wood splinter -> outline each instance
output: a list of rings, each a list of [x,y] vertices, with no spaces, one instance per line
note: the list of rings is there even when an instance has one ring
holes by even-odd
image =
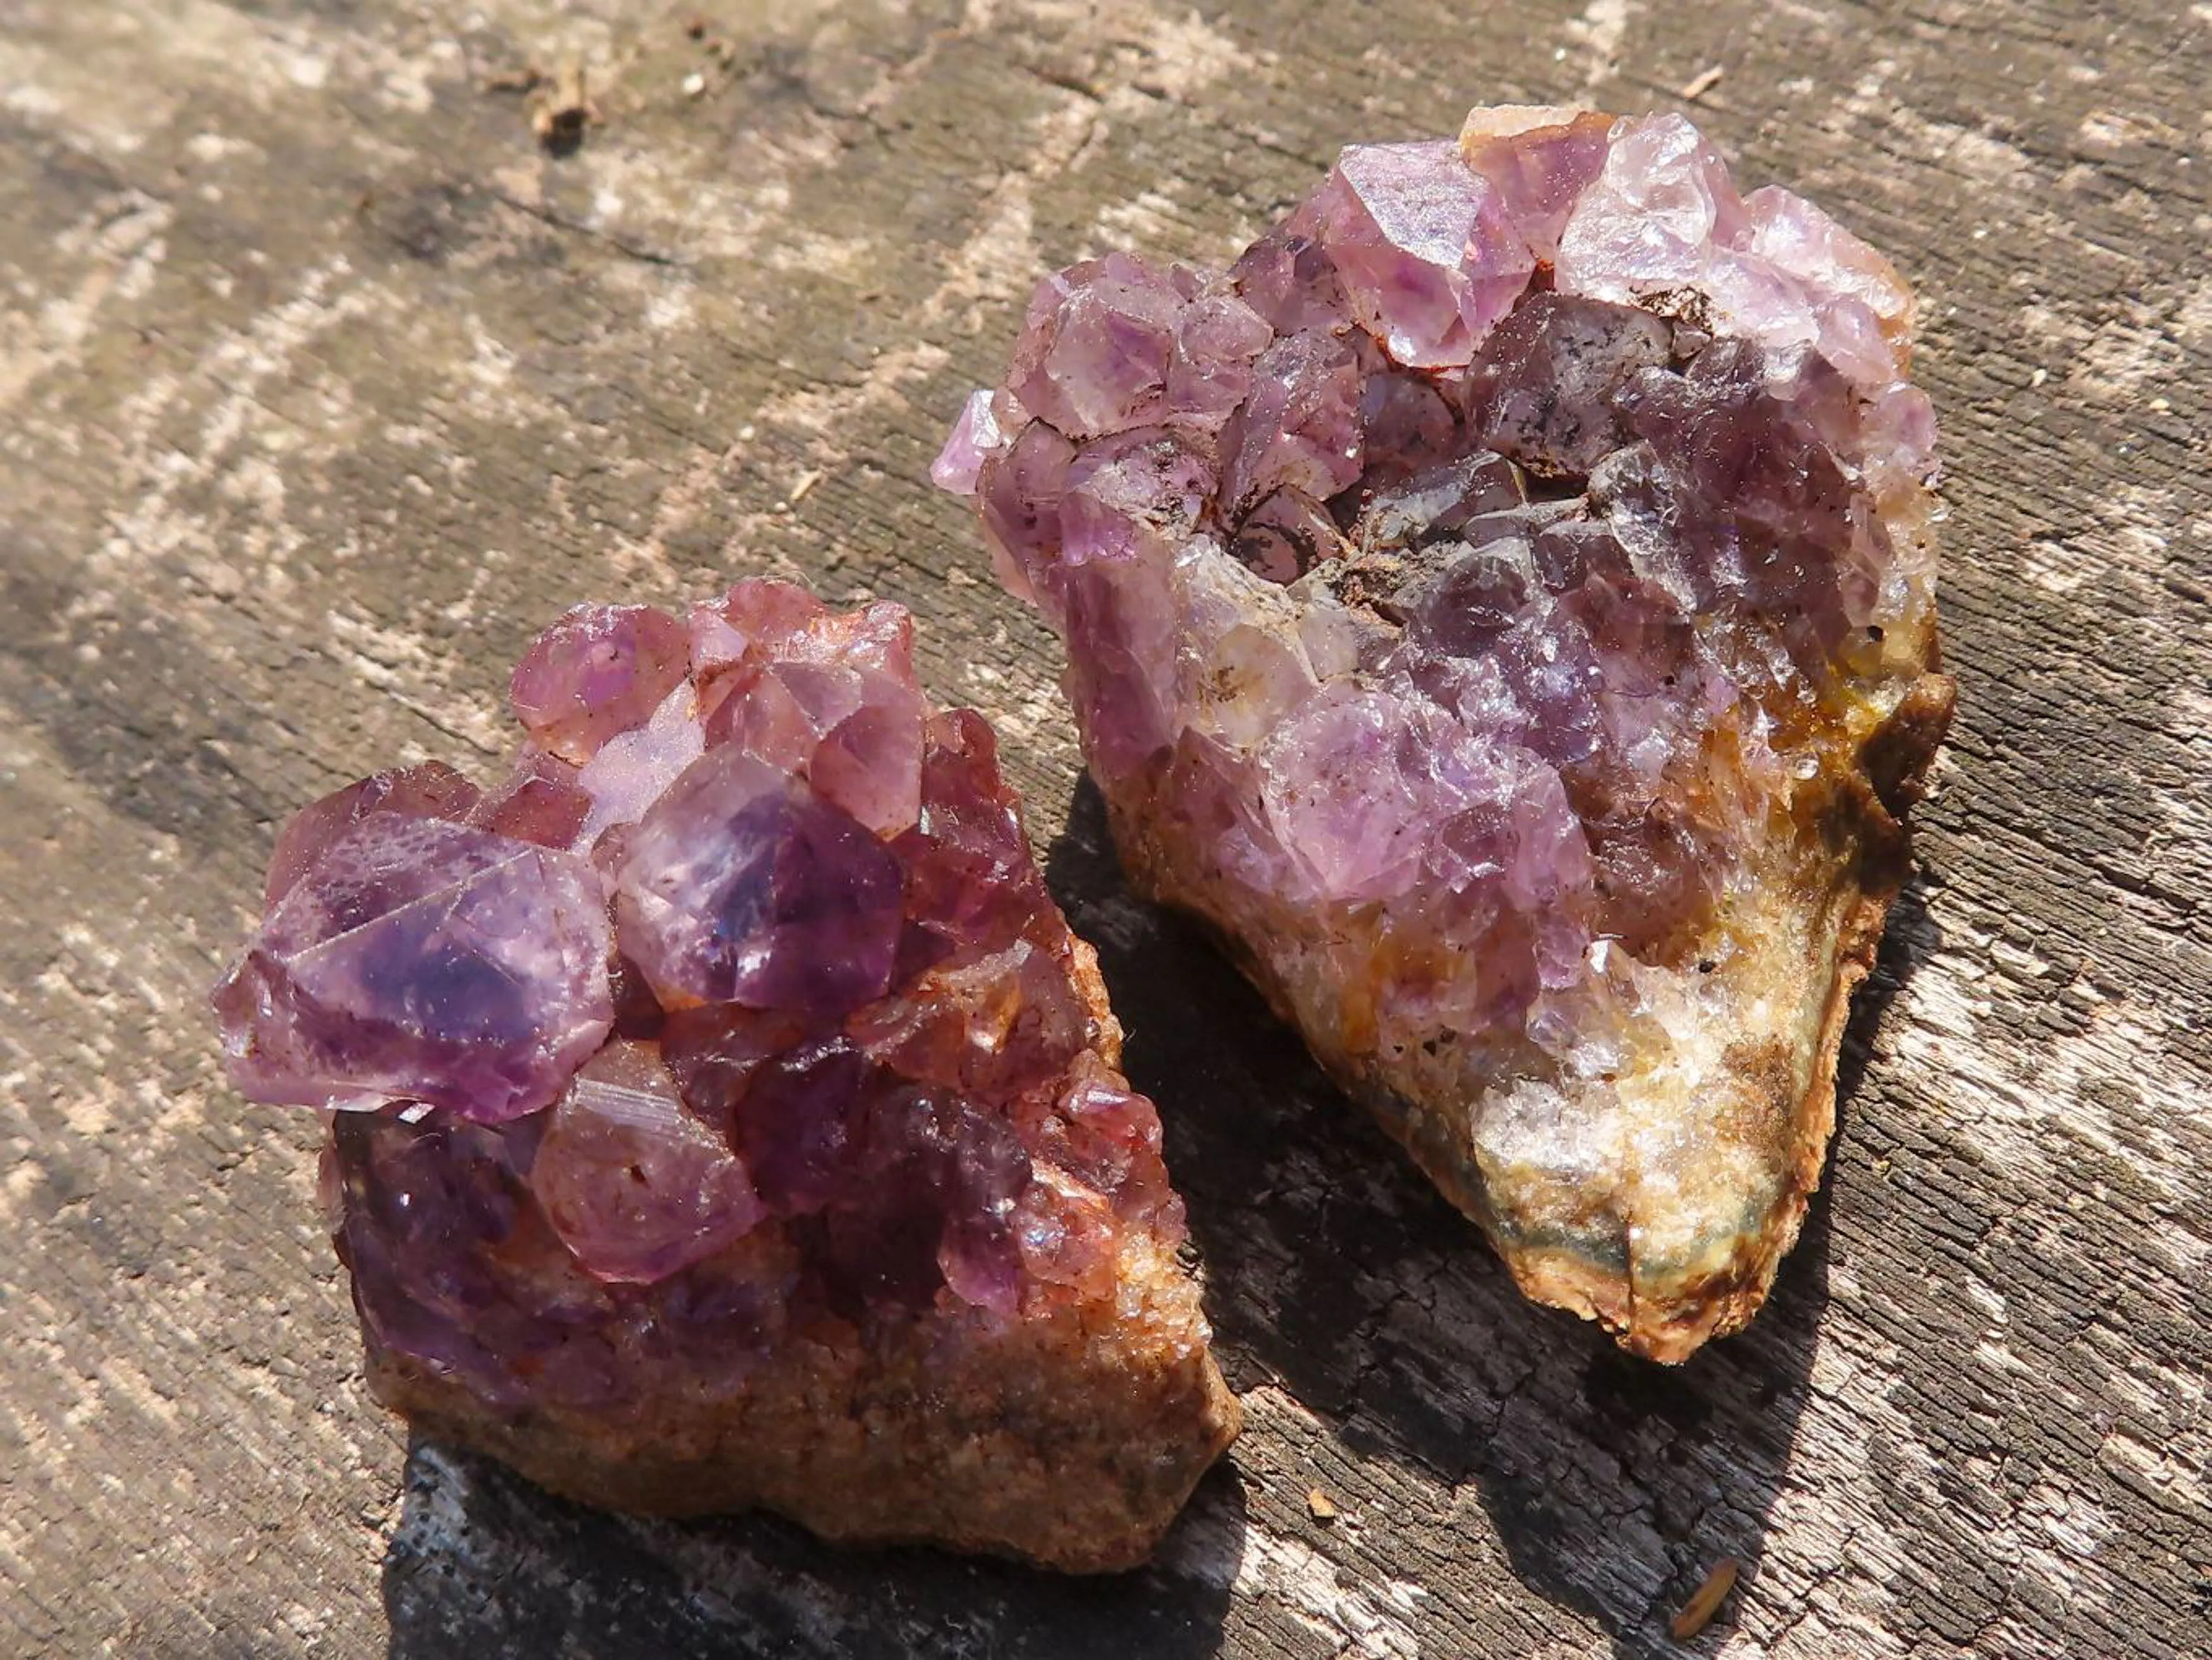
[[[1679,95],[1686,101],[1695,102],[1712,90],[1723,78],[1724,68],[1716,64],[1701,71],[1679,89]]]
[[[1698,1635],[1710,1623],[1736,1583],[1740,1566],[1734,1557],[1723,1557],[1712,1567],[1706,1578],[1673,1620],[1669,1627],[1674,1639],[1685,1641]]]

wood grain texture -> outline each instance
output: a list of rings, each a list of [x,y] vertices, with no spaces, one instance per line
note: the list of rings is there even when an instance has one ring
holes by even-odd
[[[2201,1656],[2212,1647],[2212,800],[2211,9],[2177,0],[1462,5],[1033,0],[0,0],[0,1653],[79,1657],[902,1656]],[[1896,257],[1925,297],[1923,374],[1944,417],[1949,473],[1944,620],[1963,711],[1918,830],[1923,857],[1846,1054],[1843,1128],[1825,1199],[1753,1329],[1665,1372],[1516,1298],[1499,1266],[1197,939],[1127,896],[1079,770],[1043,632],[991,586],[963,514],[924,475],[961,391],[996,370],[1036,271],[1108,245],[1217,259],[1310,184],[1343,141],[1445,131],[1477,100],[1666,106],[1704,80],[1698,112],[1753,181],[1800,184]],[[365,1397],[349,1310],[312,1201],[312,1122],[234,1098],[216,1073],[202,992],[241,933],[275,822],[294,805],[397,757],[487,765],[503,742],[502,669],[536,626],[580,597],[678,601],[753,571],[912,605],[930,687],[998,721],[1058,894],[1102,952],[1138,1083],[1158,1095],[1210,1277],[1209,1307],[1252,1426],[1145,1573],[1084,1584],[919,1553],[843,1556],[767,1522],[675,1527],[587,1514],[396,1428]],[[605,120],[565,160],[537,150],[524,99],[487,81],[580,53]],[[1685,1646],[1666,1626],[1721,1556],[1744,1566],[1718,1620]]]

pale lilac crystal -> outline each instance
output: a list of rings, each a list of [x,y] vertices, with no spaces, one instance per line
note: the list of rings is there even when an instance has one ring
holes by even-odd
[[[375,775],[297,814],[276,839],[264,921],[214,999],[234,1079],[255,1099],[348,1109],[325,1155],[335,1225],[373,1351],[453,1380],[501,1409],[634,1410],[739,1390],[794,1319],[848,1323],[782,1361],[799,1371],[933,1310],[1003,1324],[1112,1297],[1116,1257],[1139,1227],[1171,1250],[1182,1226],[1159,1168],[1158,1119],[1098,1056],[1107,1043],[1074,941],[1037,872],[988,724],[970,710],[932,713],[916,680],[911,617],[895,605],[834,610],[791,584],[745,581],[681,621],[637,607],[579,607],[533,644],[515,678],[517,711],[530,735],[506,781],[488,793],[436,763]],[[1096,580],[1056,585],[1074,614],[1091,616],[1124,576],[1157,569],[1169,549],[1144,520],[1152,492],[1180,468],[1193,514],[1213,483],[1195,444],[1207,391],[1198,386],[1181,426],[1093,439],[1079,474],[1076,516],[1097,534]],[[1104,1102],[1074,1140],[1046,1106],[1079,1091]],[[1192,337],[1241,350],[1233,301]],[[987,475],[1014,447],[976,437]]]
[[[1266,816],[1320,897],[1334,902],[1386,898],[1410,886],[1438,818],[1429,792],[1399,764],[1395,753],[1407,717],[1406,707],[1388,693],[1346,686],[1316,696],[1273,731],[1259,753]]]
[[[1450,140],[1429,143],[1364,145],[1347,148],[1308,210],[1316,238],[1334,262],[1356,319],[1406,368],[1432,368],[1463,364],[1526,285],[1536,263],[1525,239],[1513,228],[1492,185],[1468,166]]]
[[[1757,190],[1744,200],[1751,228],[1745,263],[1764,265],[1788,282],[1794,292],[1788,296],[1810,314],[1814,344],[1826,358],[1861,386],[1870,389],[1889,384],[1901,373],[1896,345],[1909,331],[1912,317],[1911,293],[1886,260],[1813,204],[1776,185]]]
[[[852,813],[878,836],[895,835],[913,824],[918,811],[923,702],[913,682],[910,629],[880,606],[844,621],[822,617],[750,623],[750,639],[740,648],[727,617],[707,609],[694,630],[714,638],[706,673],[704,737],[710,747],[733,745],[774,768],[805,773],[817,795]]]
[[[1010,591],[1031,600],[1041,600],[1030,577],[1032,565],[1042,569],[1055,557],[1061,541],[1063,498],[1076,451],[1074,444],[1046,422],[1030,421],[1003,453],[988,459],[978,475],[977,502],[985,534],[992,547],[994,569]]]
[[[1206,453],[1164,427],[1128,431],[1083,446],[1068,467],[1060,502],[1059,555],[1067,566],[1121,565],[1165,557],[1197,520],[1216,479]]]
[[[1118,774],[1135,769],[1170,739],[1177,663],[1173,618],[1151,603],[1151,591],[1168,562],[1163,551],[1148,559],[1073,566],[1066,574],[1060,599],[1067,625],[1097,643],[1097,657],[1088,664],[1071,664],[1066,684],[1070,697],[1102,734],[1092,757],[1097,766]]]
[[[871,676],[860,706],[823,734],[810,758],[809,776],[822,799],[845,810],[878,836],[895,835],[914,824],[919,815],[921,739],[924,711],[921,697],[879,676]]]
[[[1541,106],[1501,106],[1472,112],[1460,134],[1459,149],[1464,159],[1494,190],[1505,216],[1540,263],[1550,264],[1557,258],[1559,236],[1576,202],[1603,168],[1607,155],[1609,119],[1594,112]]]
[[[1611,1079],[1630,1025],[1662,1055],[1645,1005],[1696,976],[1715,919],[1753,890],[1752,864],[1832,757],[1843,709],[1891,708],[1924,665],[1934,624],[1928,518],[1934,429],[1925,397],[1902,380],[1911,298],[1888,264],[1825,214],[1778,189],[1740,196],[1717,151],[1677,115],[1620,120],[1570,109],[1478,110],[1454,143],[1358,145],[1223,274],[1147,274],[1129,255],[1073,268],[1038,290],[1007,379],[1032,418],[976,469],[976,506],[1002,575],[1065,636],[1069,696],[1120,840],[1142,883],[1236,938],[1274,1000],[1295,1012],[1318,1052],[1364,1091],[1411,1103],[1413,1128],[1480,1148],[1487,1091]],[[1067,319],[1114,318],[1131,360],[1070,351]],[[1040,1225],[1020,1237],[1049,1262],[1061,1237]],[[1161,418],[1151,387],[1164,362],[1171,410]]]
[[[1768,185],[1753,192],[1744,200],[1752,230],[1748,250],[1820,294],[1856,299],[1875,319],[1885,335],[1899,335],[1910,329],[1913,309],[1912,294],[1889,262],[1813,203],[1780,186]]]
[[[1097,709],[1109,737],[1101,763],[1115,766],[1125,755],[1133,761],[1163,740],[1176,661],[1171,625],[1144,597],[1168,567],[1177,539],[1195,521],[1212,479],[1206,457],[1166,429],[1147,428],[1085,445],[1069,467],[1060,505],[1059,528],[1063,562],[1038,589],[1041,602],[1097,640],[1108,669],[1095,675],[1078,667],[1070,686],[1071,696]]]
[[[1698,295],[1710,325],[1723,325],[1778,356],[1814,350],[1868,395],[1897,380],[1903,368],[1898,348],[1912,321],[1911,294],[1887,262],[1814,205],[1773,185],[1739,198],[1717,153],[1679,115],[1618,123],[1601,176],[1577,204],[1561,236],[1556,279],[1561,292],[1626,303],[1678,290]]]
[[[1030,306],[1031,325],[1007,388],[1027,410],[1076,439],[1098,436],[1156,423],[1166,413],[1170,372],[1176,353],[1176,326],[1186,306],[1171,279],[1128,255],[1113,254],[1042,283]]]
[[[1579,197],[1561,234],[1557,265],[1558,287],[1564,292],[1625,302],[1646,294],[1697,286],[1705,277],[1715,250],[1735,246],[1748,232],[1748,219],[1721,157],[1686,119],[1678,115],[1659,115],[1617,124],[1600,178]]]
[[[1316,329],[1279,340],[1260,356],[1253,368],[1254,390],[1243,409],[1228,419],[1222,439],[1224,459],[1220,493],[1228,502],[1251,508],[1278,489],[1291,489],[1317,499],[1330,496],[1358,477],[1363,452],[1357,367],[1351,350],[1336,337]]]
[[[996,395],[980,390],[971,396],[941,452],[933,463],[930,475],[934,484],[956,495],[973,496],[982,463],[1008,441],[995,412]]]
[[[1310,215],[1301,214],[1261,238],[1231,267],[1228,277],[1234,293],[1280,337],[1289,337],[1310,329],[1334,330],[1341,327],[1349,307],[1345,288],[1333,258],[1315,236]]]
[[[580,835],[586,845],[596,841],[611,827],[634,823],[704,751],[706,735],[697,715],[697,694],[688,682],[673,689],[644,726],[618,734],[606,741],[579,770],[577,783],[592,800]]]
[[[1166,386],[1169,419],[1203,430],[1215,430],[1244,400],[1251,387],[1254,362],[1273,342],[1273,331],[1257,313],[1235,295],[1216,292],[1201,295],[1183,309],[1178,319]]]

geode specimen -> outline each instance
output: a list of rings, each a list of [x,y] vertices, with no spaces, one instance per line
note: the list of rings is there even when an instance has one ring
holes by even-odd
[[[682,620],[645,607],[580,606],[535,642],[514,674],[511,702],[529,737],[508,782],[489,794],[435,763],[376,775],[306,808],[276,839],[262,924],[214,996],[232,1078],[251,1098],[331,1109],[323,1177],[337,1249],[349,1267],[376,1395],[434,1432],[492,1451],[546,1486],[594,1503],[677,1514],[768,1505],[838,1540],[925,1539],[1092,1571],[1139,1561],[1237,1427],[1237,1411],[1211,1359],[1195,1285],[1176,1260],[1185,1222],[1162,1164],[1158,1115],[1117,1073],[1120,1037],[1089,948],[1073,936],[1038,874],[988,724],[972,710],[931,711],[916,685],[908,614],[890,604],[836,613],[788,584],[751,581]]]
[[[1141,889],[1207,921],[1334,1075],[1374,1107],[1442,1188],[1484,1227],[1529,1295],[1599,1318],[1633,1350],[1672,1361],[1750,1318],[1797,1230],[1834,1122],[1833,1068],[1852,989],[1866,973],[1908,857],[1899,822],[1947,724],[1953,690],[1936,668],[1931,408],[1905,379],[1912,298],[1888,264],[1810,204],[1775,187],[1739,196],[1721,160],[1686,120],[1514,107],[1475,112],[1458,140],[1349,148],[1316,192],[1219,276],[1115,255],[1066,270],[1038,288],[1003,387],[969,402],[934,476],[975,502],[1001,575],[1065,636],[1069,695],[1127,866]]]

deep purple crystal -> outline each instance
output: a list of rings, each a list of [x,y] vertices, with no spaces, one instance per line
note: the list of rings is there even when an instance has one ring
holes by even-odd
[[[374,775],[306,809],[279,836],[264,920],[215,997],[234,1079],[254,1099],[349,1109],[328,1156],[337,1231],[373,1347],[500,1403],[627,1410],[736,1388],[795,1321],[824,1357],[893,1321],[1061,1319],[1073,1299],[1110,1298],[1122,1252],[1173,1249],[1182,1225],[1158,1163],[1157,1116],[1114,1073],[1095,980],[1037,872],[988,724],[970,710],[932,713],[915,679],[911,618],[893,605],[836,611],[790,584],[748,581],[681,621],[641,607],[578,607],[534,643],[514,676],[514,706],[530,735],[507,781],[488,794],[435,763]],[[1138,439],[1117,497],[1124,504],[1158,476]],[[1076,328],[1038,374],[1060,374],[1099,345]],[[1231,341],[1252,325],[1230,304],[1194,337]],[[1115,304],[1182,306],[1180,290],[1139,288]],[[1170,402],[1172,340],[1152,386],[1125,397]],[[1220,392],[1177,379],[1175,395],[1194,407]]]
[[[802,782],[727,744],[711,749],[675,781],[633,829],[617,879],[615,905],[619,942],[664,1004],[732,1002],[831,1018],[882,994],[888,988],[902,914],[901,869],[892,852],[850,815],[819,799]]]
[[[367,816],[329,845],[284,893],[216,995],[234,1081],[254,1099],[359,1110],[416,1099],[490,1122],[543,1109],[606,1036],[613,1016],[605,967],[611,934],[599,881],[574,856],[440,818],[384,810]]]

